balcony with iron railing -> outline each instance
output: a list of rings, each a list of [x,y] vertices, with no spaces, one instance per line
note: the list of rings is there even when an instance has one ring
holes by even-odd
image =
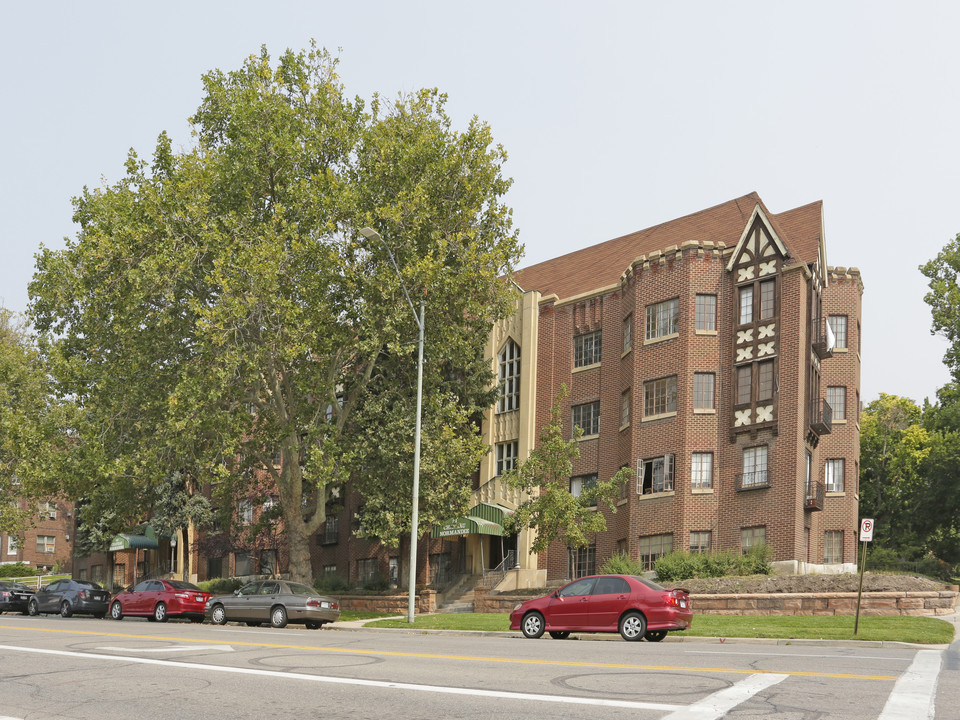
[[[829,340],[829,334],[827,328],[827,318],[813,318],[811,322],[811,332],[812,346],[813,350],[822,361],[833,356],[833,345]]]
[[[832,423],[833,411],[831,405],[824,399],[815,399],[810,404],[810,428],[816,435],[820,436],[832,433]]]
[[[735,488],[737,492],[771,487],[770,486],[769,470],[763,470],[761,471],[756,471],[739,474],[735,476]]]
[[[808,511],[821,511],[824,509],[825,489],[824,483],[816,481],[814,481],[807,485],[805,496],[804,509]]]

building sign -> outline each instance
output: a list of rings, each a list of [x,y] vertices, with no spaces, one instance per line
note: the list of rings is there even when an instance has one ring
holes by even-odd
[[[445,523],[439,527],[436,534],[437,537],[443,537],[458,536],[470,533],[471,529],[467,521],[465,520],[456,520]]]

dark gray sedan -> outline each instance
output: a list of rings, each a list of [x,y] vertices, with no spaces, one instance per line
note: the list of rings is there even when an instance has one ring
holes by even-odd
[[[29,600],[34,594],[34,590],[20,583],[4,580],[0,580],[0,612],[9,611],[19,612],[26,615]]]
[[[90,614],[97,618],[104,618],[107,608],[108,592],[97,583],[83,580],[64,579],[53,582],[35,593],[28,601],[28,614],[33,615],[44,613],[57,613],[66,618],[74,614]]]
[[[241,621],[253,626],[266,622],[277,628],[283,628],[289,623],[303,624],[309,629],[318,629],[324,624],[336,621],[340,616],[339,602],[322,595],[308,585],[282,580],[263,580],[249,583],[230,595],[211,596],[206,605],[205,614],[215,624],[223,625],[230,621]]]

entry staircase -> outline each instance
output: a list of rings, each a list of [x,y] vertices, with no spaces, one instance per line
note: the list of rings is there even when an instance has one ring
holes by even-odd
[[[483,582],[483,575],[463,575],[450,587],[439,596],[437,612],[444,613],[463,613],[474,612],[474,595],[475,587]]]

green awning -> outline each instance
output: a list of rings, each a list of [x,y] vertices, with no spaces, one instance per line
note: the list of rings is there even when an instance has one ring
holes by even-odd
[[[109,551],[115,551],[133,549],[158,549],[158,543],[156,539],[142,535],[122,533],[114,537],[110,544]]]
[[[135,527],[131,533],[121,533],[114,537],[111,542],[108,551],[116,551],[132,549],[158,549],[159,546],[156,533],[150,524],[144,524]]]
[[[504,517],[514,512],[500,505],[489,503],[480,503],[471,509],[467,515],[452,519],[440,524],[434,525],[431,534],[431,538],[440,538],[476,534],[499,536],[504,534],[502,525]]]

